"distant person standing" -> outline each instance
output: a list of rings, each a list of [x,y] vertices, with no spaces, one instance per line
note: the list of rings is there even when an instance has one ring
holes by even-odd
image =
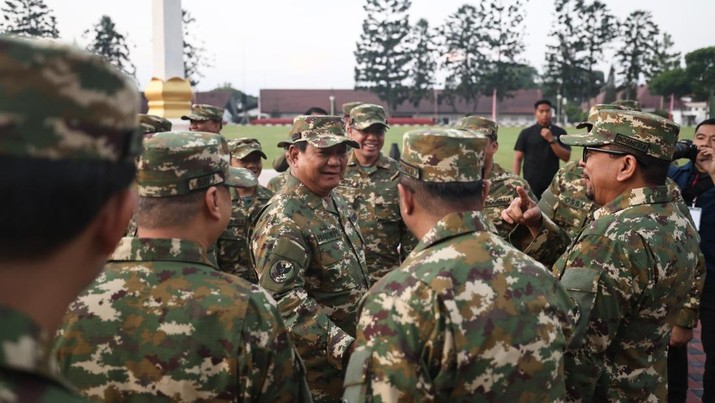
[[[224,110],[221,108],[205,104],[195,104],[191,106],[191,113],[188,115],[181,116],[181,120],[189,120],[189,131],[199,131],[213,133],[219,133],[222,129]]]
[[[566,162],[570,159],[571,147],[559,143],[559,137],[567,133],[564,129],[552,124],[552,105],[549,100],[543,99],[536,102],[534,106],[537,123],[521,131],[514,148],[515,152],[514,156],[513,171],[515,175],[520,175],[523,161],[524,177],[531,187],[535,195],[539,198],[549,185],[553,177],[559,169],[559,160]]]

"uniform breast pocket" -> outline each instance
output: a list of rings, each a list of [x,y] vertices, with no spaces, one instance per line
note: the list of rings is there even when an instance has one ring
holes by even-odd
[[[359,272],[359,267],[352,267],[357,264],[351,256],[350,246],[342,237],[338,239],[333,239],[320,243],[318,247],[322,273],[321,291],[328,292],[338,292],[354,288],[356,271]]]

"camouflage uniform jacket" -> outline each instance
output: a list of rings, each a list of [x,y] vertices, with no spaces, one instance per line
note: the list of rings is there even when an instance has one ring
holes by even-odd
[[[576,236],[586,222],[591,220],[593,211],[597,209],[597,205],[585,196],[585,187],[582,180],[583,169],[579,165],[579,161],[571,161],[559,170],[549,186],[544,192],[538,204],[541,211],[572,238]]]
[[[563,354],[577,317],[575,306],[554,276],[543,266],[517,250],[496,235],[491,224],[480,211],[448,214],[426,234],[400,268],[389,273],[373,286],[361,302],[357,334],[358,346],[352,356],[345,381],[346,391],[344,397],[349,401],[450,401],[549,402],[562,399],[565,392],[563,373]]]
[[[58,336],[56,351],[62,372],[88,397],[101,400],[182,401],[292,401],[300,391],[301,367],[272,298],[259,287],[237,277],[220,272],[211,263],[206,253],[195,243],[178,239],[123,238],[100,276],[70,307]]]
[[[261,286],[273,294],[296,347],[306,366],[308,383],[316,400],[338,400],[342,394],[343,354],[354,340],[358,302],[369,287],[369,275],[365,266],[364,245],[355,218],[345,215],[350,210],[343,198],[333,193],[327,198],[318,197],[291,175],[284,186],[271,200],[260,214],[250,233],[251,250]]]
[[[500,215],[503,210],[508,207],[513,199],[517,196],[516,187],[521,185],[525,189],[531,198],[535,200],[536,198],[531,191],[527,182],[522,178],[506,170],[495,162],[488,178],[491,182],[491,186],[485,202],[485,206],[483,210],[485,216],[494,224],[498,235],[507,240],[509,233],[513,230],[514,226],[501,219]]]
[[[267,189],[276,194],[283,186],[286,182],[287,178],[290,174],[290,168],[285,171],[270,179],[267,185]]]
[[[24,314],[9,307],[0,305],[0,372],[0,402],[86,402],[73,387],[58,374],[54,357],[49,354],[50,338],[33,320]]]
[[[672,325],[683,320],[697,320],[698,302],[693,296],[701,293],[703,265],[698,235],[690,220],[680,212],[666,186],[650,188],[639,188],[623,194],[594,212],[594,220],[587,224],[552,268],[573,298],[579,303],[582,316],[566,356],[567,398],[600,401],[666,401],[666,352]],[[547,252],[559,248],[553,236],[559,229],[545,218],[545,226],[530,247],[537,243],[548,244]],[[682,309],[684,302],[691,307]]]
[[[249,226],[274,193],[264,187],[259,185],[247,206],[241,197],[233,201],[232,215],[227,228],[217,241],[217,260],[220,270],[243,278],[254,284],[258,282],[257,276],[251,260],[247,234]]]
[[[365,253],[367,265],[372,281],[376,281],[389,271],[399,266],[402,259],[408,255],[417,243],[415,237],[409,232],[401,218],[396,181],[390,180],[398,169],[397,161],[380,154],[372,172],[367,172],[358,162],[353,152],[348,161],[344,177],[336,191],[347,200],[357,215],[361,233],[366,243]]]

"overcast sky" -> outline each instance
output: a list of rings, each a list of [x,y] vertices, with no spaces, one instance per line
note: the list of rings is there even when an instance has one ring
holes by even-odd
[[[195,17],[194,34],[203,42],[213,67],[204,70],[205,76],[198,85],[199,90],[208,90],[226,82],[253,95],[263,88],[353,88],[355,44],[361,34],[365,0],[182,0],[182,6]],[[114,19],[119,31],[127,34],[132,46],[131,57],[137,68],[137,78],[142,88],[149,82],[152,73],[151,0],[95,0],[91,1],[69,0],[45,0],[57,17],[61,38],[84,46],[87,42],[82,33],[106,14]],[[715,0],[603,0],[618,18],[623,19],[632,11],[638,9],[650,10],[658,27],[672,35],[676,50],[684,54],[698,48],[715,45],[715,34],[712,28],[715,14]],[[521,58],[542,72],[545,47],[549,40],[548,33],[553,20],[553,0],[526,0],[525,39],[526,49]],[[413,0],[410,15],[411,23],[423,17],[433,26],[441,25],[447,16],[469,1],[459,0]],[[607,72],[608,64],[604,62],[603,69]]]

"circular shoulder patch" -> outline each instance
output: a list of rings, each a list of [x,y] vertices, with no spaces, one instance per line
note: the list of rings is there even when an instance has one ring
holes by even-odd
[[[279,260],[272,265],[269,271],[269,274],[272,280],[277,283],[283,283],[289,280],[294,276],[295,272],[295,268],[293,263],[287,260]]]

